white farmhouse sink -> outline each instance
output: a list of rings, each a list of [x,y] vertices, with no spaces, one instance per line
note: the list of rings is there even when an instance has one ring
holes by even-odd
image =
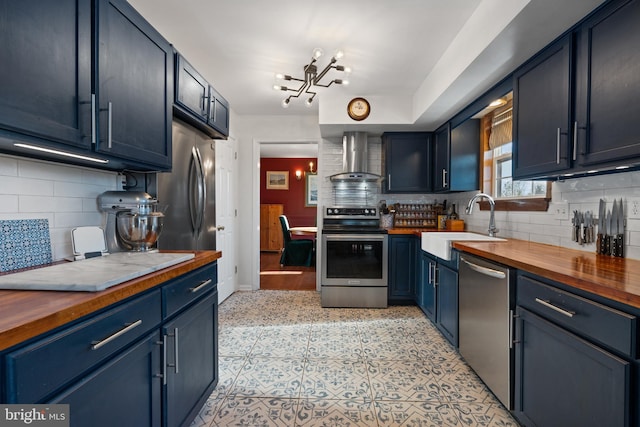
[[[451,260],[451,254],[452,242],[457,241],[507,241],[505,239],[469,232],[422,232],[421,249],[444,260]]]

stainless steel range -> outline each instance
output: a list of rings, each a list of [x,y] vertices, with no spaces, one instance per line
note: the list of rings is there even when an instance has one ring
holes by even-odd
[[[321,299],[323,307],[386,308],[388,287],[387,270],[387,256],[388,250],[387,231],[381,228],[378,212],[375,207],[326,207],[323,211],[321,283]]]

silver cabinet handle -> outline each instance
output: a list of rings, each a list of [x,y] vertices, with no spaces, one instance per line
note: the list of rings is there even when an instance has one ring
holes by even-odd
[[[208,279],[202,282],[197,286],[189,289],[191,291],[189,292],[195,293],[199,291],[203,288],[205,287],[212,282],[212,279]]]
[[[391,190],[391,174],[388,174],[388,190]]]
[[[557,138],[556,143],[557,147],[556,152],[556,163],[559,164],[560,164],[560,145],[561,133],[561,129],[559,126],[557,129]]]
[[[168,336],[170,336],[174,338],[174,363],[172,364],[165,364],[170,367],[174,367],[175,373],[178,374],[179,372],[179,364],[178,355],[179,351],[178,349],[179,345],[178,338],[178,328],[174,328],[174,330],[173,334],[168,334]]]
[[[447,176],[447,170],[443,168],[442,173],[442,179],[443,183],[442,187],[445,188],[447,187],[446,174]]]
[[[97,350],[105,345],[133,329],[138,326],[142,324],[142,320],[140,319],[135,322],[131,323],[125,325],[125,327],[115,333],[104,339],[99,341],[95,341],[90,344],[92,344],[91,349],[93,350]]]
[[[108,105],[108,148],[111,149],[112,147],[112,102],[109,102]]]
[[[575,121],[574,124],[573,144],[573,158],[574,162],[577,158],[577,154],[578,132],[578,121]]]
[[[576,314],[575,312],[564,309],[553,304],[548,301],[540,299],[541,298],[535,298],[535,301],[540,304],[557,312],[561,314],[570,318],[571,318]]]
[[[431,284],[433,283],[432,269],[433,263],[431,262],[429,262],[428,267],[428,283]]]
[[[163,358],[162,363],[163,367],[162,372],[163,381],[163,385],[167,385],[167,335],[163,335]]]
[[[462,257],[459,258],[473,270],[481,274],[500,279],[503,279],[507,276],[504,272],[497,270],[485,267],[472,263],[468,261]]]
[[[91,142],[94,146],[95,145],[97,140],[96,135],[96,95],[92,93],[91,98]]]

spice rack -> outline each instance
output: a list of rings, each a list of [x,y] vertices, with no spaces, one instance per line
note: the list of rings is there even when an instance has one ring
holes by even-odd
[[[443,212],[442,204],[396,204],[395,208],[394,223],[394,227],[428,228],[437,228],[437,216]]]

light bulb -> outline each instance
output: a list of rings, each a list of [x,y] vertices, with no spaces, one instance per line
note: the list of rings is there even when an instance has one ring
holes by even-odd
[[[312,56],[314,59],[318,59],[319,57],[323,55],[323,50],[320,48],[315,48],[312,52]]]
[[[337,50],[334,55],[335,60],[336,59],[339,59],[343,57],[344,57],[344,52],[341,50]]]
[[[283,108],[288,108],[289,104],[289,99],[284,99],[281,104]]]
[[[349,85],[349,80],[343,79],[341,84],[345,86],[348,85]]]
[[[284,75],[280,73],[276,73],[275,76],[276,79],[284,79]]]
[[[297,170],[296,169],[295,174],[297,180],[301,180],[302,175],[302,171],[301,170]]]

